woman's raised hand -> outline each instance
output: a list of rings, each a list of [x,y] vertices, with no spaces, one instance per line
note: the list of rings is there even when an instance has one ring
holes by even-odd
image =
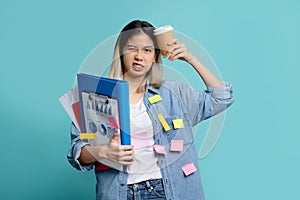
[[[185,44],[178,42],[180,41],[176,38],[175,37],[172,41],[168,42],[168,46],[170,46],[170,47],[167,52],[165,56],[167,58],[172,61],[176,59],[182,60],[188,62],[189,64],[194,57],[193,54],[189,51],[185,45]]]

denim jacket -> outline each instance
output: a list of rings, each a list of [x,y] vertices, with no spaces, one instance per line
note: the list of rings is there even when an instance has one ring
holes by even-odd
[[[158,164],[161,170],[162,178],[165,190],[166,199],[171,200],[204,200],[202,185],[198,166],[198,158],[194,141],[194,136],[191,128],[201,121],[221,112],[231,105],[234,100],[232,93],[232,89],[230,83],[224,83],[224,87],[212,87],[208,86],[206,91],[199,91],[187,85],[173,81],[165,81],[159,89],[147,85],[144,101],[147,111],[153,124],[154,136],[155,144],[159,144],[165,146],[167,154],[157,154],[158,158]],[[97,181],[96,194],[96,199],[115,200],[123,200],[127,199],[127,172],[111,169],[95,173]],[[82,147],[87,144],[79,139],[79,131],[72,124],[71,131],[71,147],[67,156],[70,164],[80,171],[87,171],[93,169],[93,164],[86,166],[81,165],[78,160]],[[184,140],[183,150],[180,152],[169,151],[171,140]],[[182,166],[191,162],[194,164],[198,170],[186,177],[182,170]],[[171,129],[166,132],[157,117],[161,113]],[[184,128],[175,129],[171,121],[177,119],[183,119]],[[148,98],[157,94],[161,96],[162,100],[153,104],[149,103]]]

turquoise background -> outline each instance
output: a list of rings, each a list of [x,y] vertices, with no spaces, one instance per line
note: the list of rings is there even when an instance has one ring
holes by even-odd
[[[295,0],[259,0],[243,1],[239,0],[151,1],[76,1],[0,0],[0,85],[1,97],[0,112],[1,136],[0,193],[1,199],[95,199],[95,180],[93,172],[84,173],[76,171],[67,163],[66,156],[70,141],[69,134],[70,120],[57,99],[73,86],[75,75],[84,59],[94,47],[111,36],[118,33],[124,25],[133,19],[146,19],[156,26],[171,24],[179,31],[188,35],[204,47],[216,63],[224,79],[233,83],[236,102],[228,111],[224,128],[218,144],[208,156],[200,161],[200,170],[207,200],[300,199],[299,188],[300,151],[299,110],[299,82],[300,64],[299,60],[300,32],[300,2]]]

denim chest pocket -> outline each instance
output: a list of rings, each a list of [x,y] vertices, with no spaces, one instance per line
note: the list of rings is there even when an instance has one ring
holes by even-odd
[[[169,143],[172,141],[170,140],[183,140],[184,142],[184,144],[192,142],[194,137],[193,136],[192,128],[188,120],[187,115],[188,114],[184,114],[182,115],[178,115],[166,116],[165,121],[166,119],[166,121],[170,127],[170,130],[168,131],[164,131],[163,135],[164,134],[166,136]],[[175,127],[174,120],[182,120],[183,126],[184,127],[177,128]]]

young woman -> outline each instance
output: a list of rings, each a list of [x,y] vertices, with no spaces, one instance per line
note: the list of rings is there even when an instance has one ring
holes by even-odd
[[[233,103],[232,89],[229,83],[222,82],[207,69],[185,46],[176,39],[169,42],[169,48],[165,58],[171,60],[179,59],[189,63],[201,77],[207,87],[206,91],[199,91],[181,83],[173,81],[163,81],[161,74],[161,57],[156,40],[153,34],[154,28],[149,22],[135,20],[126,25],[121,32],[115,46],[114,56],[109,75],[112,78],[125,80],[129,83],[130,103],[130,120],[132,145],[122,145],[118,144],[119,132],[115,133],[108,145],[100,146],[92,146],[80,140],[78,131],[73,124],[71,130],[72,143],[68,156],[68,160],[76,169],[84,171],[90,170],[96,165],[95,175],[97,180],[96,193],[96,198],[105,200],[128,199],[157,199],[200,200],[204,199],[198,164],[198,159],[193,138],[192,127],[201,121],[210,117],[224,110]],[[118,171],[114,169],[99,169],[97,161],[104,158],[128,167],[123,171]],[[182,145],[182,149],[174,149],[173,145],[177,142]],[[186,172],[184,166],[192,166],[192,173]],[[153,96],[160,97],[158,101],[153,102],[149,101]]]

